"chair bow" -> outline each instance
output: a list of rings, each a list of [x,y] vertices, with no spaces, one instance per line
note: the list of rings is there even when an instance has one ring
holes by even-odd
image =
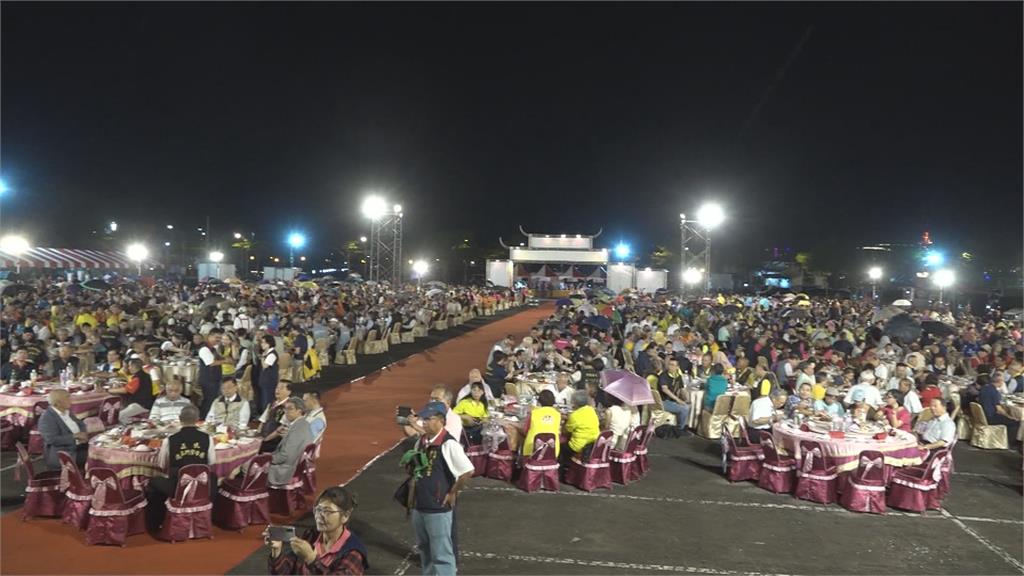
[[[105,504],[107,489],[116,490],[119,488],[116,480],[114,477],[108,477],[102,480],[94,476],[91,480],[91,484],[94,490],[93,497],[93,508],[100,509],[104,508]]]
[[[881,468],[883,466],[884,462],[882,457],[878,457],[873,459],[863,456],[860,459],[859,466],[864,467],[864,471],[861,477],[866,477],[869,473],[871,469],[877,466]]]
[[[308,452],[304,452],[302,458],[306,465],[306,472],[312,472],[316,470],[314,456],[313,454],[307,451]]]
[[[61,493],[65,492],[68,488],[70,484],[70,476],[72,472],[72,464],[69,462],[61,462],[61,471],[60,475],[59,488]]]
[[[209,483],[209,476],[207,472],[203,472],[195,476],[184,474],[179,477],[179,482],[184,484],[185,486],[182,496],[181,503],[184,505],[189,502],[190,497],[198,485],[205,485]]]
[[[545,459],[548,451],[553,448],[554,442],[553,440],[548,440],[540,443],[539,445],[535,446],[534,457],[535,460],[541,460]]]
[[[817,447],[809,451],[805,451],[804,456],[803,468],[803,472],[806,473],[812,471],[815,458],[822,458],[822,454],[820,448]]]
[[[940,482],[942,475],[942,468],[949,456],[942,456],[944,457],[937,458],[933,465],[932,475],[932,479],[936,482]]]
[[[101,410],[105,417],[105,423],[112,423],[115,421],[118,408],[118,402],[108,402],[104,404]]]
[[[256,463],[252,463],[247,471],[248,481],[244,487],[247,488],[251,486],[263,475],[267,473],[270,463],[268,462],[262,465]]]

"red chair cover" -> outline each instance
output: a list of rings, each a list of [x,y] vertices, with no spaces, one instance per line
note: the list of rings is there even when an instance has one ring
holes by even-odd
[[[821,445],[817,441],[800,441],[801,455],[801,463],[796,472],[797,480],[794,494],[797,498],[824,504],[829,504],[837,501],[838,467],[830,464]]]
[[[534,452],[523,462],[523,466],[515,485],[522,490],[529,492],[540,490],[559,491],[559,464],[555,452],[556,435],[549,433],[544,433],[535,435],[534,442]]]
[[[240,530],[252,524],[266,524],[270,522],[269,498],[267,475],[271,458],[271,454],[261,454],[254,457],[249,461],[245,474],[222,482],[214,503],[213,518],[215,524],[225,529]]]
[[[641,446],[645,433],[645,428],[641,426],[635,426],[628,435],[626,446],[621,451],[612,449],[609,454],[610,472],[612,481],[627,486],[630,482],[641,479],[635,466],[637,458],[636,452]]]
[[[795,459],[780,457],[777,451],[771,433],[766,431],[761,431],[761,444],[764,456],[758,479],[758,487],[777,493],[792,493],[795,482],[795,473],[797,465]]]
[[[210,497],[212,479],[207,465],[194,464],[182,467],[179,472],[175,496],[166,501],[167,514],[161,527],[159,538],[173,542],[195,538],[212,538],[211,513],[213,505]]]
[[[269,486],[269,509],[272,514],[291,516],[296,511],[305,509],[307,505],[305,497],[306,491],[303,487],[311,484],[315,491],[315,475],[311,483],[307,471],[307,455],[311,457],[316,445],[311,444],[306,447],[293,475],[287,484],[279,486]]]
[[[940,509],[944,494],[940,493],[939,484],[942,479],[943,468],[948,467],[949,449],[938,450],[925,467],[910,467],[898,469],[893,473],[887,500],[888,506],[908,511],[923,512],[927,509]]]
[[[725,469],[727,479],[731,482],[751,480],[758,480],[762,467],[761,462],[764,458],[763,450],[757,445],[750,445],[740,446],[731,434],[722,434],[721,440],[723,447],[723,465]],[[741,432],[741,442],[743,437]]]
[[[461,441],[467,456],[474,466],[474,477],[486,475],[488,455],[486,448],[481,444],[471,444],[468,437],[463,430]]]
[[[9,450],[13,448],[18,439],[19,427],[15,425],[14,421],[7,417],[2,417],[0,420],[0,450]]]
[[[35,473],[29,456],[24,446],[16,442],[17,460],[15,472],[15,480],[21,480],[21,473],[25,474],[27,483],[25,489],[26,496],[21,519],[26,520],[30,517],[42,516],[47,517],[58,517],[62,515],[65,498],[60,488],[60,471],[46,471]]]
[[[638,479],[643,477],[648,473],[649,469],[648,447],[651,440],[654,436],[654,428],[652,421],[644,431],[640,445],[634,452],[636,459],[633,464],[633,476]]]
[[[92,468],[90,482],[93,492],[86,536],[87,543],[91,545],[103,544],[124,546],[128,535],[143,533],[146,531],[144,514],[147,501],[142,493],[122,489],[116,474],[111,468]]]
[[[108,397],[101,402],[99,410],[99,417],[106,428],[116,426],[119,422],[119,415],[122,405],[121,399],[116,397]]]
[[[511,481],[513,477],[514,464],[516,460],[516,453],[509,449],[508,443],[502,440],[498,449],[488,455],[486,464],[485,477],[505,481]]]
[[[601,488],[611,489],[612,484],[609,459],[612,431],[603,431],[595,442],[590,454],[590,458],[585,462],[580,461],[576,456],[571,457],[566,473],[566,482],[578,488],[589,492]]]
[[[314,443],[307,446],[304,451],[297,469],[301,469],[302,486],[301,490],[303,494],[316,495],[316,454],[318,450],[318,445]]]
[[[886,478],[884,456],[880,451],[862,451],[859,456],[859,464],[857,469],[848,474],[839,499],[840,505],[850,511],[880,514],[886,514]]]
[[[81,474],[74,459],[67,452],[58,452],[58,456],[61,466],[59,486],[66,498],[62,515],[62,522],[76,527],[80,530],[84,530],[87,526],[93,491],[92,487],[87,483]]]
[[[49,403],[44,400],[33,405],[33,418],[29,432],[28,445],[28,451],[29,455],[41,455],[44,451],[44,442],[42,437],[38,430],[38,422],[43,413],[49,408]]]

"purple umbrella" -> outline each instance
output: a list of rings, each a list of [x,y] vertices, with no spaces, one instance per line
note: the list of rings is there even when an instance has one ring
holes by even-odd
[[[636,406],[655,403],[649,384],[646,379],[632,372],[625,370],[603,370],[600,375],[600,384],[605,393],[612,395],[629,405]]]

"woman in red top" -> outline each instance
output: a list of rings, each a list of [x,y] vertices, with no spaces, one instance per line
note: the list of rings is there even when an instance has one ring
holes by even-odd
[[[343,487],[335,486],[325,490],[319,497],[313,510],[317,529],[308,531],[301,537],[291,538],[286,551],[283,542],[270,541],[266,531],[263,537],[270,548],[268,563],[269,574],[351,574],[362,575],[369,567],[367,552],[363,543],[346,527],[356,506],[355,498]]]
[[[885,405],[877,412],[876,419],[882,420],[893,428],[911,432],[911,415],[909,411],[903,407],[903,394],[899,391],[894,389],[886,392],[884,396]]]

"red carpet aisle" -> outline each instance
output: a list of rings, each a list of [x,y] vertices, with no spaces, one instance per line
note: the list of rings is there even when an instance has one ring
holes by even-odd
[[[361,380],[340,386],[326,393],[324,399],[328,423],[317,473],[319,487],[345,482],[377,455],[387,450],[403,436],[394,422],[394,408],[398,405],[419,405],[425,403],[432,385],[442,383],[454,388],[465,383],[468,370],[474,367],[482,369],[490,347],[506,334],[525,335],[534,323],[551,313],[550,306],[542,306],[484,326],[399,362],[387,369],[373,373]],[[215,539],[173,544],[158,541],[146,535],[130,537],[126,548],[115,548],[84,545],[84,535],[52,518],[22,522],[19,510],[4,515],[0,521],[0,572],[7,574],[223,574],[261,546],[260,527],[252,526],[242,534],[215,530]]]

